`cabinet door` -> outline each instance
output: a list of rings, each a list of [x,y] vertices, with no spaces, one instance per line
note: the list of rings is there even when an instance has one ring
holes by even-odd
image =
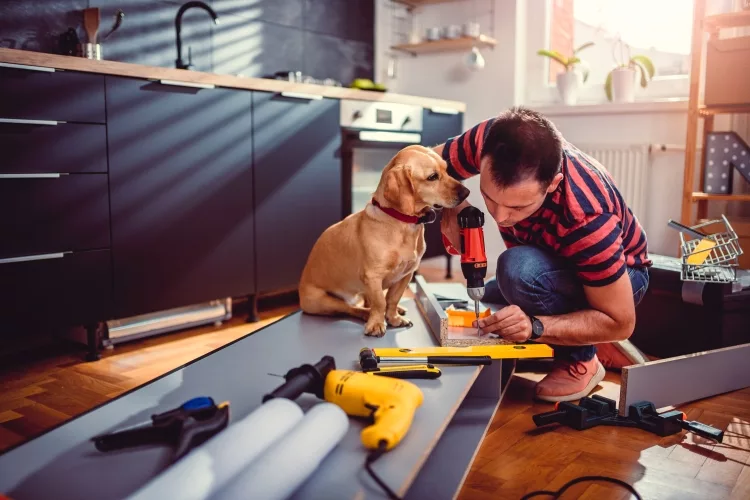
[[[252,97],[249,91],[213,88],[203,89],[175,86],[129,78],[106,77],[115,301],[117,317],[121,317],[193,304],[209,300],[254,293],[253,251]]]
[[[258,293],[296,289],[309,253],[316,240],[325,229],[342,218],[342,184],[341,177],[339,100],[321,99],[288,98],[278,94],[256,92],[253,96],[254,143],[255,149],[256,265]]]
[[[423,112],[423,121],[422,144],[427,147],[433,147],[442,143],[450,138],[461,134],[463,125],[463,113],[452,114],[436,111],[426,108]],[[424,258],[446,255],[440,231],[440,224],[441,214],[439,213],[435,223],[426,226],[425,236],[426,244],[426,249]]]

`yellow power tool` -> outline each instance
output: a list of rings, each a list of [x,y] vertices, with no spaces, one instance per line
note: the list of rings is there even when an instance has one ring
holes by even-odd
[[[304,393],[313,394],[319,398],[339,406],[351,417],[373,418],[374,423],[361,431],[361,441],[366,448],[382,452],[390,450],[398,444],[408,432],[417,409],[423,403],[423,393],[415,384],[401,379],[388,377],[377,377],[366,373],[350,370],[336,370],[334,358],[325,355],[316,365],[305,364],[290,370],[284,377],[286,382],[270,393],[264,396],[263,402],[273,398],[281,397],[294,400]]]

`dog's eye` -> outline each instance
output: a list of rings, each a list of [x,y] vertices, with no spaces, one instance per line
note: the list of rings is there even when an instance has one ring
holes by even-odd
[[[438,173],[434,173],[428,177],[427,180],[430,181],[436,181],[440,178],[439,177]]]

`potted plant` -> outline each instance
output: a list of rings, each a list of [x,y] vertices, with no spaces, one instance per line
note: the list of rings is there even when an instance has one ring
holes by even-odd
[[[605,86],[605,90],[608,100],[614,102],[633,102],[635,97],[636,79],[640,74],[640,84],[642,88],[646,88],[648,84],[653,78],[655,74],[655,68],[650,58],[644,55],[640,55],[630,56],[630,48],[619,39],[613,46],[613,56],[615,60],[615,67],[609,73],[606,79]],[[620,49],[619,54],[619,58],[617,51],[618,47]],[[624,54],[627,50],[627,56]]]
[[[577,101],[579,86],[586,82],[589,75],[589,71],[586,63],[579,58],[578,54],[583,50],[594,45],[594,42],[587,42],[574,50],[571,56],[566,56],[555,50],[540,49],[537,54],[543,56],[548,57],[558,62],[564,67],[564,71],[557,74],[556,81],[557,87],[563,102],[567,105],[574,105]],[[580,65],[580,72],[577,70]]]

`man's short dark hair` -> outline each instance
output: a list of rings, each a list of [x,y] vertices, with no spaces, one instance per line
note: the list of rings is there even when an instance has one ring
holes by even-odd
[[[495,120],[487,132],[481,154],[482,158],[489,157],[491,161],[491,175],[497,185],[506,187],[531,178],[539,182],[545,190],[560,170],[562,163],[562,138],[555,126],[538,112],[521,107],[514,107],[500,114]]]

